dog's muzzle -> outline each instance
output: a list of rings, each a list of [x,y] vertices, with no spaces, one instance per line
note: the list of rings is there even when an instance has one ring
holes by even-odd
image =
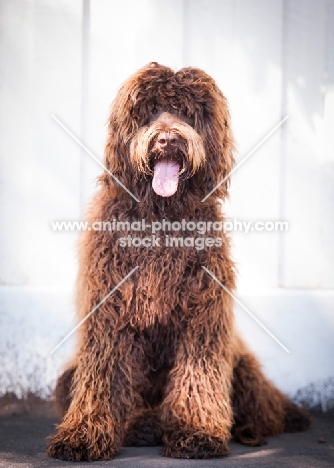
[[[130,157],[134,165],[138,168],[140,172],[153,176],[152,187],[156,194],[163,197],[169,197],[176,193],[180,177],[188,178],[192,176],[205,161],[205,152],[203,142],[201,136],[188,124],[178,119],[174,119],[172,123],[168,125],[158,120],[147,126],[141,128],[134,137],[131,142],[130,149]]]
[[[158,155],[158,159],[153,163],[153,176],[152,187],[156,194],[165,197],[171,197],[177,190],[181,168],[181,165],[175,156],[179,153],[183,154],[181,149],[182,145],[182,142],[178,134],[172,131],[162,131],[157,137],[151,153]]]

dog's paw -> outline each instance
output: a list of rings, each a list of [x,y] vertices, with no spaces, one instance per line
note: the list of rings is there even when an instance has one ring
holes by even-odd
[[[161,435],[160,437],[154,433],[153,432],[149,432],[144,430],[145,431],[128,434],[124,440],[123,445],[125,447],[150,447],[154,446],[161,445]]]
[[[246,425],[234,428],[233,433],[233,439],[236,441],[248,446],[255,447],[262,446],[267,444],[267,440],[262,434],[259,425]]]
[[[311,417],[304,408],[299,407],[292,402],[290,400],[285,406],[284,411],[285,409],[284,428],[284,432],[295,432],[304,431],[308,429],[312,421]]]
[[[55,441],[49,443],[47,447],[47,455],[50,457],[66,461],[76,462],[77,461],[88,461],[88,450],[83,444],[76,446],[71,445],[69,442]]]
[[[205,434],[199,433],[192,434],[179,432],[174,432],[165,434],[163,439],[164,441],[164,446],[162,450],[162,456],[175,458],[190,459],[199,459],[222,458],[228,455],[228,450],[227,443],[216,437],[209,436]]]
[[[48,443],[46,452],[48,456],[54,458],[66,461],[76,462],[83,461],[87,461],[108,460],[113,459],[117,452],[111,445],[108,449],[102,451],[97,448],[93,447],[88,448],[85,444],[81,443],[74,444],[73,442],[65,441],[60,439],[56,436]]]
[[[133,421],[127,429],[125,435],[123,442],[123,446],[136,446],[140,447],[147,446],[153,446],[162,445],[162,441],[163,431],[159,419],[155,417],[154,413],[148,413]]]

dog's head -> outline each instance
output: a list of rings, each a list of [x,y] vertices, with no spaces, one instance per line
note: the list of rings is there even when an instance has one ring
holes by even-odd
[[[185,68],[175,73],[169,68],[155,63],[151,63],[137,72],[126,81],[120,89],[112,106],[109,120],[108,137],[105,155],[105,165],[117,177],[140,199],[154,198],[156,204],[163,199],[173,204],[196,198],[197,203],[228,175],[233,165],[233,138],[230,126],[230,116],[226,100],[213,79],[203,71],[195,68]],[[223,198],[227,195],[228,179],[226,179],[215,192],[213,196]]]

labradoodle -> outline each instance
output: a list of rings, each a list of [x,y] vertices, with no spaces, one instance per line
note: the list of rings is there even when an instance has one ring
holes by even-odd
[[[311,422],[308,413],[295,405],[264,376],[258,361],[235,331],[232,298],[202,267],[206,267],[230,292],[235,290],[235,268],[231,258],[229,237],[219,228],[224,220],[221,203],[228,195],[228,176],[233,166],[234,144],[227,101],[213,79],[200,69],[184,68],[178,72],[154,62],[141,69],[127,80],[119,90],[110,112],[104,162],[107,169],[99,179],[99,189],[88,211],[90,225],[108,223],[108,229],[91,229],[84,232],[79,245],[79,270],[77,286],[77,316],[80,321],[100,303],[99,307],[80,326],[76,356],[56,384],[56,399],[64,414],[56,434],[50,437],[47,452],[52,457],[71,461],[112,459],[123,445],[162,445],[162,455],[177,458],[210,458],[227,456],[230,438],[252,446],[264,444],[267,436],[289,431],[305,430]],[[128,230],[117,229],[117,222]],[[198,225],[207,227],[198,233]]]

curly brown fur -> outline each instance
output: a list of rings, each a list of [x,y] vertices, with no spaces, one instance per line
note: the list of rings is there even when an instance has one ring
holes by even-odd
[[[261,442],[261,436],[282,431],[285,425],[293,424],[286,419],[282,403],[285,399],[263,376],[256,360],[248,353],[234,332],[232,298],[201,268],[206,265],[231,292],[235,287],[235,273],[228,236],[221,232],[222,244],[199,249],[179,246],[171,248],[164,245],[147,247],[121,247],[119,242],[124,232],[89,230],[82,236],[79,247],[79,272],[77,284],[77,320],[83,319],[135,267],[139,267],[80,327],[75,367],[60,378],[56,392],[65,414],[56,434],[50,438],[47,451],[50,456],[66,460],[105,460],[113,457],[124,443],[150,443],[149,432],[153,431],[153,443],[158,443],[163,431],[164,455],[179,458],[208,458],[225,456],[235,414],[234,434],[240,440]],[[140,70],[126,81],[117,95],[110,113],[104,165],[140,200],[136,201],[106,172],[100,178],[100,188],[91,205],[88,215],[89,222],[153,220],[224,221],[220,201],[228,194],[228,177],[204,203],[200,202],[230,171],[233,165],[233,139],[227,102],[214,80],[201,70],[188,67],[175,73],[169,68],[153,63]],[[179,181],[176,193],[163,198],[152,189],[152,175],[157,164],[167,158],[179,166]],[[192,237],[194,232],[178,230],[178,237]],[[150,236],[151,230],[135,232],[138,238]],[[206,239],[212,236],[210,232],[201,236]],[[256,424],[264,425],[257,433]]]
[[[249,446],[259,446],[267,444],[266,437],[283,432],[297,432],[307,430],[311,422],[311,418],[307,412],[293,403],[284,395],[264,376],[256,359],[247,349],[237,336],[234,344],[236,361],[233,370],[233,383],[232,401],[234,421],[231,433],[235,440]],[[139,410],[129,419],[126,429],[125,438],[123,442],[123,446],[154,446],[162,444],[163,429],[161,420],[160,407]],[[64,414],[68,407],[63,405],[64,398],[67,404],[70,400],[69,390],[71,386],[69,379],[75,370],[71,368],[58,378],[56,396]],[[147,401],[156,404],[161,400],[157,395],[160,391],[161,384],[155,380],[152,390],[146,397]],[[170,452],[164,450],[165,455]]]
[[[58,409],[63,416],[68,409],[71,401],[70,393],[72,385],[73,378],[75,371],[75,365],[65,370],[65,372],[58,378],[54,394]]]
[[[233,391],[234,427],[232,433],[235,439],[247,445],[253,446],[257,446],[266,444],[265,436],[277,434],[283,431],[284,426],[283,401],[281,394],[263,375],[259,369],[258,363],[252,355],[242,356],[234,370],[233,379]]]
[[[247,348],[240,338],[236,336],[235,347],[236,351],[233,373],[233,386],[232,401],[234,416],[234,425],[232,430],[232,434],[236,440],[250,446],[258,446],[266,444],[266,437],[278,434],[282,432],[293,432],[306,430],[310,426],[311,419],[305,410],[297,406],[275,387],[271,381],[264,376],[259,363],[255,357]]]
[[[199,459],[222,458],[228,455],[227,441],[223,441],[221,438],[208,435],[209,434],[198,431],[194,431],[194,429],[189,429],[185,428],[180,430],[165,433],[163,438],[164,446],[161,453],[163,456],[176,458],[191,459]]]

